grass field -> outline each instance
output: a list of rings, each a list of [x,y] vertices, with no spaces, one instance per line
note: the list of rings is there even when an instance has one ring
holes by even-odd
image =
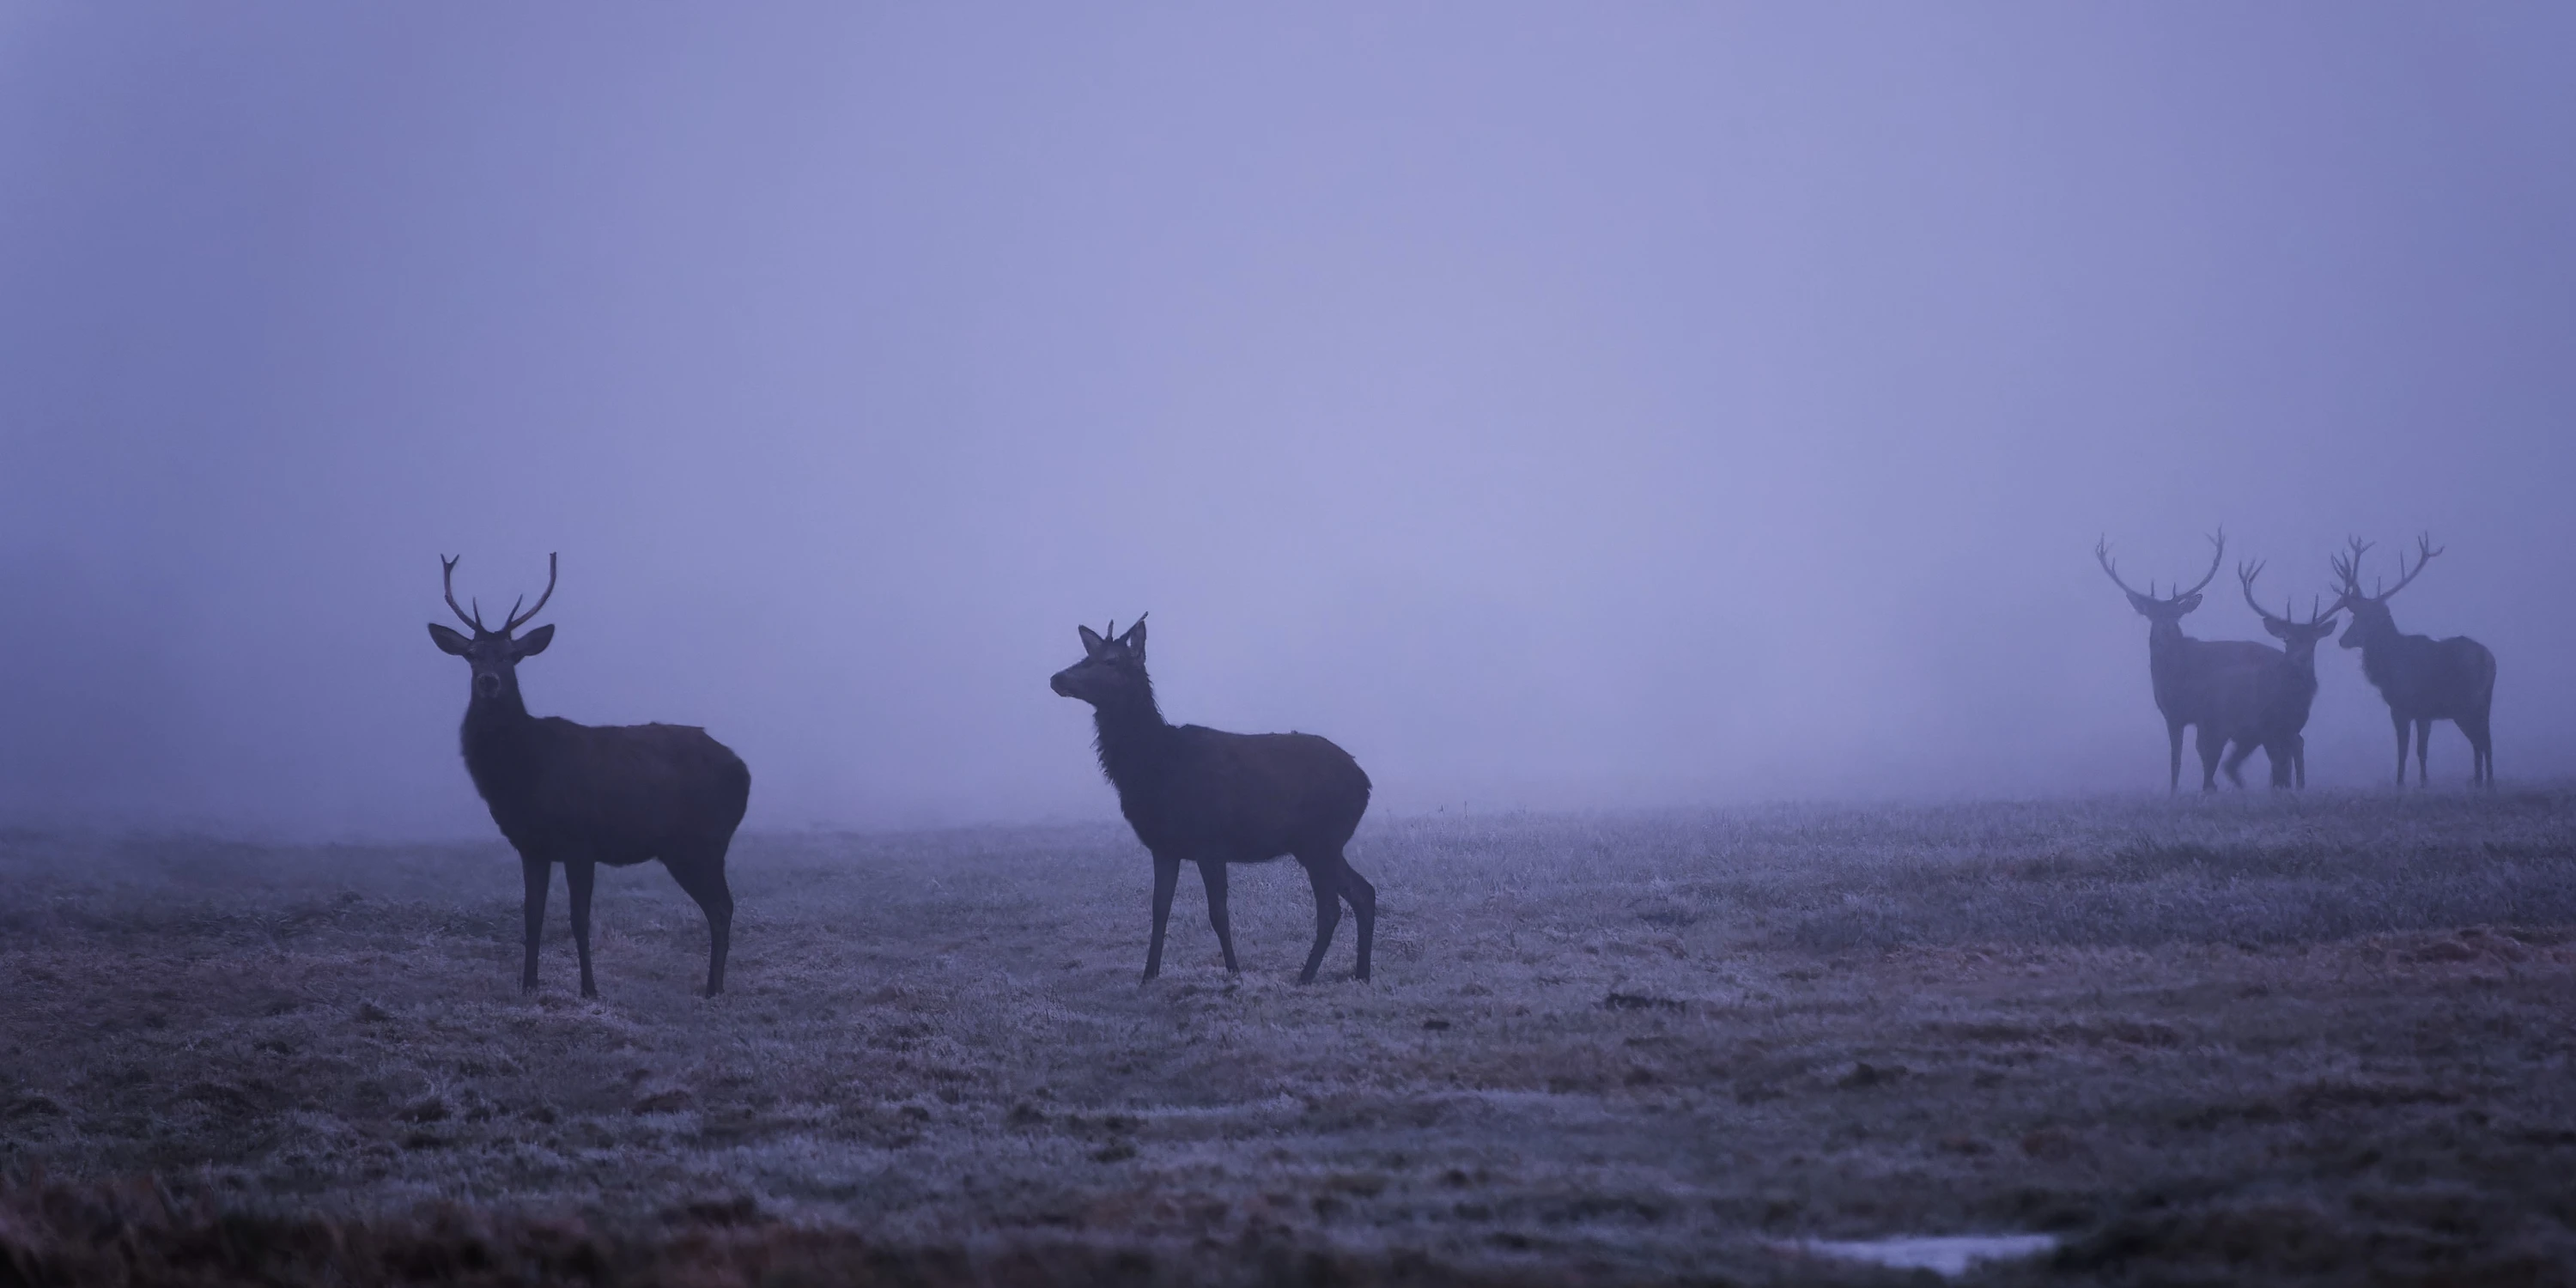
[[[2355,795],[1375,820],[1351,853],[1381,893],[1376,982],[1353,983],[1347,918],[1321,984],[1296,987],[1312,906],[1292,863],[1237,872],[1233,903],[1244,973],[1228,978],[1186,872],[1164,978],[1140,987],[1150,866],[1129,835],[1107,827],[743,838],[731,864],[740,907],[727,996],[701,1000],[704,923],[658,866],[602,875],[596,940],[601,1001],[579,1001],[558,882],[539,995],[517,991],[517,868],[502,845],[265,847],[204,841],[0,837],[10,893],[0,929],[0,1281],[456,1278],[704,1282],[1878,1282],[1898,1275],[1799,1256],[1794,1240],[2045,1231],[2064,1239],[2054,1256],[1974,1272],[1986,1283],[2576,1282],[2576,789],[2496,794]]]

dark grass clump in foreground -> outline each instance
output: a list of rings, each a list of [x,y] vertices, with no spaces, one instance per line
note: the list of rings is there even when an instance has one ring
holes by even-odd
[[[0,838],[15,898],[0,920],[0,1279],[364,1282],[374,1278],[1055,1283],[1872,1280],[1782,1253],[1785,1240],[2041,1230],[2067,1238],[2054,1260],[1984,1272],[1995,1282],[2567,1282],[2576,1271],[2576,791],[2346,795],[1378,822],[1352,845],[1382,891],[1376,982],[1350,983],[1348,926],[1316,987],[1295,987],[1312,906],[1293,865],[1237,870],[1233,903],[1243,976],[1224,975],[1193,884],[1185,882],[1163,979],[1140,988],[1150,861],[1111,827],[859,837],[743,837],[732,868],[740,906],[727,996],[693,996],[705,926],[658,873],[602,874],[596,948],[602,1001],[578,1001],[566,933],[551,926],[540,996],[516,991],[516,869],[505,848],[266,847]]]

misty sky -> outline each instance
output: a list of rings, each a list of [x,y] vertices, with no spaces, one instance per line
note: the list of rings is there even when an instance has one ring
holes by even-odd
[[[531,709],[586,721],[702,723],[753,767],[753,828],[1111,817],[1084,707],[1047,691],[1076,634],[1151,609],[1154,673],[1174,720],[1331,735],[1371,772],[1382,810],[2162,790],[2164,735],[2147,690],[2145,629],[2090,557],[2107,533],[2133,582],[2199,572],[2213,525],[2304,602],[2347,533],[2396,549],[2427,528],[2449,552],[2391,605],[2405,630],[2477,636],[2498,654],[2497,768],[2508,783],[2576,768],[2576,10],[2563,5],[1019,7],[0,6],[0,588],[11,616],[0,701],[0,814],[317,835],[489,835],[454,746],[468,671],[430,646],[442,552],[488,611],[541,588],[547,551],[563,554],[554,647],[521,670]],[[2384,704],[2330,643],[2308,753],[2313,783],[2353,787],[2394,773]],[[2224,572],[2187,628],[2203,638],[2265,638]],[[2447,724],[2433,746],[2435,780],[2457,791],[2470,755]]]

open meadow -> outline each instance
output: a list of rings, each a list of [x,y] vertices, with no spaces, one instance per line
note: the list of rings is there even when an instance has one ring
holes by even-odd
[[[1117,826],[742,838],[730,864],[739,906],[726,996],[700,999],[704,921],[659,866],[603,872],[595,918],[600,1001],[580,1001],[558,877],[538,995],[517,989],[519,879],[504,845],[272,847],[191,839],[0,838],[0,1282],[455,1279],[504,1281],[1034,1283],[1884,1282],[1903,1275],[1802,1256],[1797,1241],[1966,1233],[2052,1233],[2055,1254],[1971,1272],[1991,1283],[2550,1283],[2576,1280],[2576,789],[2234,795],[2047,803],[1371,820],[1350,855],[1381,893],[1375,982],[1350,980],[1354,926],[1345,916],[1321,983],[1296,986],[1313,907],[1293,862],[1235,871],[1239,978],[1222,971],[1195,874],[1185,871],[1163,978],[1140,986],[1151,865]]]

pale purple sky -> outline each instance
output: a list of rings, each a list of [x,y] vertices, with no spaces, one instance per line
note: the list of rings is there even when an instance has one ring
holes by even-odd
[[[532,708],[592,722],[703,723],[754,768],[753,827],[1111,816],[1083,709],[1045,686],[1076,654],[1074,626],[1152,610],[1155,675],[1176,721],[1327,733],[1359,756],[1387,809],[2162,790],[2164,737],[2147,692],[2144,628],[2090,559],[2107,533],[2133,580],[2197,570],[2218,522],[2275,591],[2314,591],[2347,533],[2396,548],[2427,527],[2450,552],[2391,606],[2406,630],[2477,636],[2499,655],[2497,766],[2508,781],[2576,772],[2576,10],[2561,5],[1022,7],[28,5],[0,9],[0,590],[14,615],[0,700],[0,814],[312,834],[488,833],[453,746],[467,672],[429,645],[442,551],[487,606],[536,589],[561,550],[556,645],[522,672]],[[2384,705],[2330,644],[2309,752],[2318,785],[2376,784],[2394,769]],[[2223,574],[2192,633],[2263,638]],[[2433,746],[2437,781],[2465,779],[2468,749],[2446,725]]]

